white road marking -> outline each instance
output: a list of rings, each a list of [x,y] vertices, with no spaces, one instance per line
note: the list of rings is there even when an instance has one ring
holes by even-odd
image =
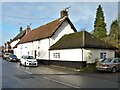
[[[17,68],[21,71],[23,71],[29,74],[34,74],[30,72],[29,71],[23,70],[19,68]]]
[[[57,81],[57,80],[46,77],[43,77],[43,78],[54,82],[68,86],[73,88],[77,88],[80,89],[80,87],[78,86],[73,85],[59,81]]]

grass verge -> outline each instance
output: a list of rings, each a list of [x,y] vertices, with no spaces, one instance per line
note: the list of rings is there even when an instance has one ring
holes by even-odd
[[[94,64],[92,65],[87,65],[86,67],[82,67],[80,68],[80,72],[96,72],[97,70]]]

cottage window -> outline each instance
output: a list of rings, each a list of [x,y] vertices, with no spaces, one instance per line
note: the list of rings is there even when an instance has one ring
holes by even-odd
[[[29,51],[28,54],[29,56]]]
[[[56,53],[53,53],[53,57],[56,58]]]
[[[60,58],[60,53],[58,53],[58,58]]]
[[[106,53],[100,53],[100,59],[102,59],[106,58]]]
[[[56,58],[60,58],[60,53],[53,53],[53,57]]]

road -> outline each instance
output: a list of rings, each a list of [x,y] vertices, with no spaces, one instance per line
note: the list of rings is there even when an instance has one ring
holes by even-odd
[[[2,63],[2,88],[75,88],[77,89],[86,88],[90,89],[88,88],[119,88],[120,84],[119,76],[120,72],[114,74],[110,73],[102,73],[104,72],[96,73],[81,73],[77,74],[71,73],[66,71],[55,70],[45,66],[45,67],[40,65],[37,67],[29,67],[19,66],[19,63],[15,62],[8,62],[0,58],[0,63]]]

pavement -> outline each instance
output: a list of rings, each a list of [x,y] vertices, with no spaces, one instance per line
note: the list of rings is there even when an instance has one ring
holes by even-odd
[[[66,67],[59,66],[51,65],[40,65],[37,67],[29,67],[19,66],[19,65],[18,63],[16,67],[21,70],[24,70],[31,73],[32,74],[57,74],[61,75],[72,74],[70,75],[74,74],[72,75],[76,74],[75,75],[79,73],[77,69]]]
[[[79,74],[79,71],[78,71],[79,69],[75,69],[75,68],[63,67],[63,66],[56,66],[56,65],[41,65],[40,63],[39,67],[37,67],[38,69],[35,70],[35,72],[38,72],[38,74]],[[39,71],[43,73],[39,73]],[[26,67],[26,68],[29,68],[29,67]],[[32,68],[33,70],[34,68]],[[38,70],[38,71],[36,71],[36,70]],[[30,70],[28,69],[28,70]],[[31,68],[30,69],[31,69]]]

